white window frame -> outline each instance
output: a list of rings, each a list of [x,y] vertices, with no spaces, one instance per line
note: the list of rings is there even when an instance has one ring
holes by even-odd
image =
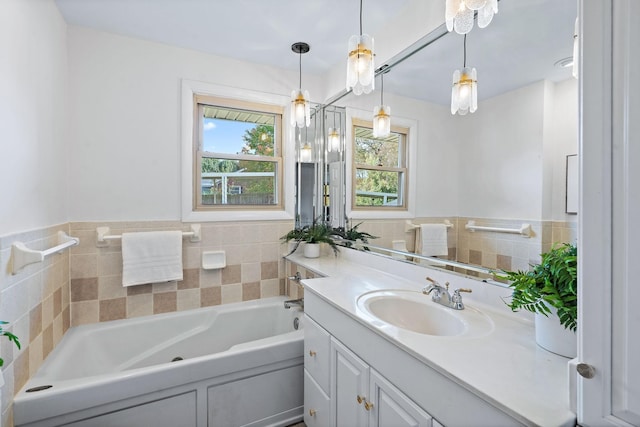
[[[406,209],[381,209],[377,207],[370,209],[360,206],[356,208],[352,205],[354,186],[353,180],[355,163],[354,162],[354,137],[353,132],[354,122],[372,121],[372,112],[346,107],[347,126],[346,135],[347,140],[346,149],[346,164],[349,169],[346,175],[346,213],[348,218],[355,219],[394,219],[415,218],[416,180],[417,134],[418,124],[416,120],[392,116],[392,126],[408,129],[408,136],[406,140],[407,159],[406,194]]]
[[[294,190],[295,153],[292,142],[294,140],[293,127],[285,125],[289,123],[290,105],[289,97],[245,89],[241,89],[190,80],[183,80],[181,92],[181,162],[182,222],[277,220],[289,220],[294,219]],[[283,204],[281,209],[266,208],[262,209],[258,206],[241,206],[216,210],[196,211],[194,180],[194,153],[193,144],[196,127],[194,121],[195,95],[203,95],[280,106],[284,108],[282,132],[282,150],[283,164],[281,181],[283,185],[279,191],[282,198]]]

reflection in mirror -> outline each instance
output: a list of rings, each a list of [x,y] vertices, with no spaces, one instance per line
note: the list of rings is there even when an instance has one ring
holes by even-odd
[[[356,209],[364,207],[371,209],[387,209],[397,207],[405,207],[406,155],[405,147],[407,130],[394,129],[384,138],[374,137],[373,131],[368,123],[354,121],[352,134],[354,139],[353,148],[353,176],[352,180],[355,189],[351,205]]]
[[[376,246],[388,248],[404,246],[413,253],[420,239],[421,224],[442,224],[447,221],[454,225],[444,231],[448,254],[437,257],[460,263],[492,269],[527,270],[530,264],[539,262],[539,254],[548,250],[553,242],[575,242],[578,218],[565,214],[566,186],[566,155],[577,152],[578,82],[572,78],[571,69],[557,66],[573,55],[573,31],[577,12],[575,0],[501,0],[499,13],[488,28],[472,30],[467,39],[467,66],[476,67],[478,74],[478,111],[464,116],[451,116],[451,74],[463,66],[463,36],[439,28],[389,62],[385,72],[385,101],[394,111],[392,122],[397,118],[418,121],[417,150],[415,175],[407,179],[407,187],[416,190],[415,210],[394,216],[356,207],[345,213],[352,223],[364,222],[359,229],[381,237],[375,241]],[[370,115],[379,94],[373,93],[369,96],[338,95],[332,98],[335,105]],[[478,226],[517,230],[525,223],[530,224],[532,232],[528,236],[507,232],[466,229],[471,220]],[[352,180],[358,148],[351,148],[352,141],[346,141],[346,180]]]
[[[311,109],[311,125],[306,128],[296,128],[296,148],[297,152],[296,173],[296,228],[311,224],[315,221],[322,221],[334,227],[340,227],[345,225],[345,192],[344,131],[346,124],[345,108],[335,106],[325,106],[319,105]]]

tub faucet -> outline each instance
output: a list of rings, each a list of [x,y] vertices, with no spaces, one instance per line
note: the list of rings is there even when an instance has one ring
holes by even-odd
[[[452,296],[449,292],[449,282],[445,282],[445,287],[441,286],[438,282],[428,276],[426,280],[431,283],[422,289],[423,294],[427,295],[432,294],[432,301],[450,308],[458,310],[464,309],[464,305],[462,302],[461,292],[467,292],[471,294],[472,290],[463,288],[455,289]]]
[[[289,309],[294,306],[300,307],[302,310],[304,307],[304,300],[305,299],[302,298],[298,299],[288,300],[284,301],[284,308]]]

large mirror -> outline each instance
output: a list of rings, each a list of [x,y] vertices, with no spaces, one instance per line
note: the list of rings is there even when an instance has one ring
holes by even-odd
[[[337,178],[346,181],[343,210],[351,225],[362,223],[359,229],[380,237],[370,243],[381,247],[402,249],[477,267],[508,270],[525,269],[555,242],[575,240],[577,216],[566,214],[566,156],[577,153],[577,125],[578,109],[577,82],[570,67],[563,67],[573,54],[574,27],[577,11],[576,0],[501,0],[499,12],[487,28],[473,28],[466,38],[466,65],[478,69],[478,111],[464,116],[452,115],[450,109],[453,70],[462,69],[465,53],[464,36],[445,30],[444,25],[388,62],[387,72],[384,76],[384,100],[391,108],[392,123],[411,123],[413,151],[407,150],[409,170],[407,183],[409,204],[406,210],[377,208],[354,209],[352,192],[353,152],[350,146],[357,132],[354,119],[371,118],[373,106],[380,102],[379,83],[372,94],[358,96],[342,93],[331,99],[331,107],[345,108],[345,153],[341,159],[345,174]],[[443,226],[446,251],[433,249],[431,242],[441,246]],[[324,165],[323,186],[331,184]]]

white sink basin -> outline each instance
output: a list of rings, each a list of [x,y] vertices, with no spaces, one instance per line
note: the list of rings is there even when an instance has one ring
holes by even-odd
[[[417,291],[403,290],[380,290],[365,293],[358,298],[357,305],[362,312],[388,325],[421,334],[436,336],[478,336],[488,334],[493,328],[493,323],[489,317],[473,307],[466,306],[464,310],[455,310],[438,304],[432,301],[430,296]]]

